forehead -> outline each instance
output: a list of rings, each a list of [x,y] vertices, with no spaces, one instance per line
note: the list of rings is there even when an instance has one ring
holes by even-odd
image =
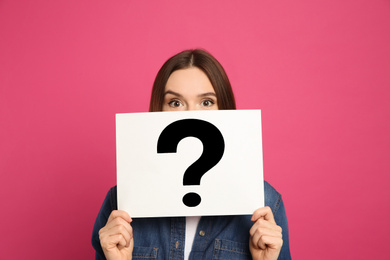
[[[185,91],[200,92],[214,92],[214,89],[210,81],[205,73],[201,69],[194,67],[189,68],[177,70],[172,73],[168,79],[167,84],[166,82],[165,90],[171,90],[177,92]]]

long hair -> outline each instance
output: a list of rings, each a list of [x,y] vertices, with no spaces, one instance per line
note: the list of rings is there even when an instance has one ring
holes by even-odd
[[[228,78],[225,71],[221,65],[212,55],[205,51],[200,49],[194,49],[192,50],[185,50],[173,56],[164,63],[157,75],[154,82],[151,96],[149,110],[150,112],[161,111],[163,106],[165,87],[169,77],[174,71],[194,67],[198,68],[206,74],[212,85],[216,94],[218,106],[219,109],[236,109],[235,98]]]

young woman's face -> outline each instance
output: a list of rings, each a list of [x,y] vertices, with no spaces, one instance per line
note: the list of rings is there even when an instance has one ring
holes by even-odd
[[[183,69],[174,71],[169,77],[165,87],[164,97],[164,101],[162,109],[164,111],[179,111],[202,110],[218,110],[217,98],[213,87],[206,74],[198,68],[194,67],[193,68]]]

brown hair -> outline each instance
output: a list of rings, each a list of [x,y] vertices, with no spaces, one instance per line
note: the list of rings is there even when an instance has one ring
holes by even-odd
[[[175,71],[192,67],[196,67],[202,70],[208,77],[213,87],[216,94],[218,107],[220,109],[236,109],[235,100],[230,82],[222,66],[212,55],[205,51],[200,49],[195,49],[193,50],[185,50],[173,56],[164,63],[157,75],[154,82],[151,96],[149,110],[150,112],[161,111],[163,106],[165,87],[169,77]]]

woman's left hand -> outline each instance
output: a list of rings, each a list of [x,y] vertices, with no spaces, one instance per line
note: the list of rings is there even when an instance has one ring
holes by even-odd
[[[269,207],[264,207],[256,210],[253,214],[251,219],[254,223],[250,231],[250,251],[252,255],[252,259],[257,260],[276,260],[278,257],[283,243],[282,234],[282,228],[276,224],[272,211]]]

